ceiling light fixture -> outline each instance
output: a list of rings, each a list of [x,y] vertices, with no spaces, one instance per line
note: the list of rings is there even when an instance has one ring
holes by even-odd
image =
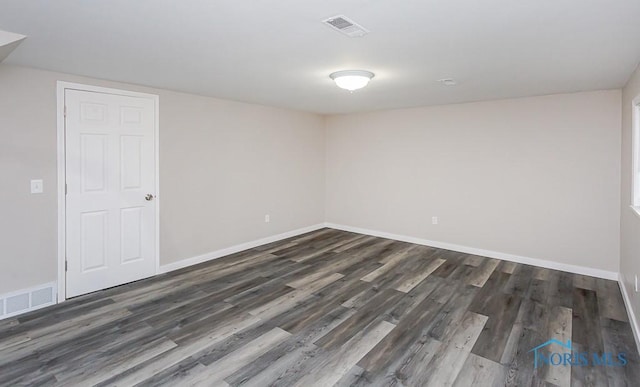
[[[333,79],[338,87],[351,91],[364,88],[375,75],[372,72],[364,70],[344,70],[342,71],[338,71],[330,74],[330,78]]]

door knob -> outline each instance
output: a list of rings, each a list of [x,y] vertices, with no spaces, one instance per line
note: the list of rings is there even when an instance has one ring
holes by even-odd
[[[147,194],[145,197],[146,200],[149,201],[153,200],[154,196],[151,194]]]

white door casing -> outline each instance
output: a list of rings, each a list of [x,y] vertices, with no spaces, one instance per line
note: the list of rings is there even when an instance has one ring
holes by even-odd
[[[64,90],[65,170],[66,183],[65,212],[66,297],[71,297],[145,278],[157,273],[157,225],[158,219],[157,194],[157,121],[157,97],[132,96],[67,88]]]

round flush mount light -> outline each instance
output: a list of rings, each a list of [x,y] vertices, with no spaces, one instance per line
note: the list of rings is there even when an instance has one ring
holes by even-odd
[[[333,79],[338,87],[351,91],[357,90],[365,87],[374,76],[374,73],[364,70],[345,70],[339,71],[330,74],[330,78]]]

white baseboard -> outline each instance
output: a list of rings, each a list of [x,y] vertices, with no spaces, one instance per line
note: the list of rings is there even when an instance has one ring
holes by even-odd
[[[567,264],[535,258],[526,257],[505,253],[481,249],[465,246],[442,242],[433,241],[419,238],[400,235],[385,232],[329,223],[325,223],[325,227],[346,231],[390,239],[422,245],[471,254],[493,258],[552,269],[557,270],[596,277],[605,279],[618,281],[618,273],[599,269]]]
[[[624,277],[622,273],[620,273],[619,280],[619,284],[622,294],[625,305],[636,344],[639,354],[640,352],[640,326],[636,317],[636,314],[633,307],[624,283]]]
[[[12,317],[36,310],[47,306],[54,305],[57,299],[56,294],[57,284],[53,282],[25,289],[15,291],[0,295],[0,320]]]
[[[263,245],[321,229],[325,227],[323,223],[314,225],[290,231],[276,235],[267,237],[233,246],[208,253],[179,261],[165,265],[160,265],[158,274],[162,274],[201,263],[218,258]]]

